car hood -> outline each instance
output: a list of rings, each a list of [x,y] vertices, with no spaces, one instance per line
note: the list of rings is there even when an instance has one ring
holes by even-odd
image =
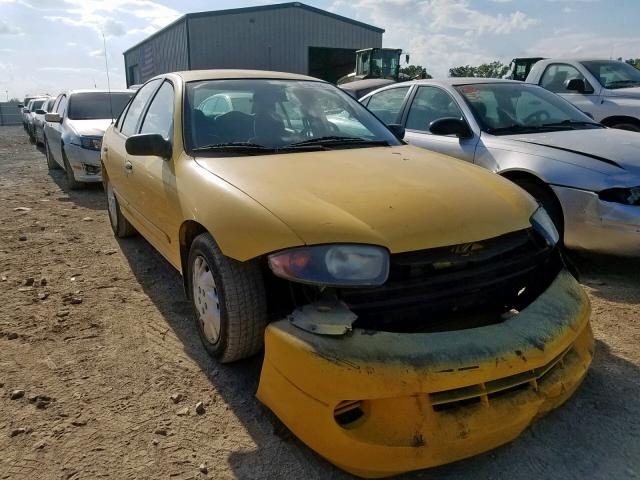
[[[631,98],[640,100],[640,87],[627,87],[629,88],[610,89],[606,89],[606,96],[611,97],[618,97]]]
[[[68,119],[68,123],[79,136],[95,136],[102,137],[107,128],[112,122],[112,120],[108,119],[78,120]]]
[[[597,170],[611,174],[620,173],[620,169],[640,174],[640,137],[639,133],[616,129],[602,128],[604,129],[588,129],[506,136],[498,137],[504,140],[508,139],[521,143],[527,143],[555,150],[557,151],[545,155],[562,159],[562,152],[585,156],[582,160],[571,155],[570,163],[579,162],[580,166]]]
[[[307,244],[346,242],[375,244],[385,246],[392,252],[408,251],[477,241],[530,227],[529,219],[537,206],[534,200],[508,181],[483,169],[458,160],[411,146],[397,146],[239,157],[202,157],[195,159],[199,165],[246,193],[285,223]]]

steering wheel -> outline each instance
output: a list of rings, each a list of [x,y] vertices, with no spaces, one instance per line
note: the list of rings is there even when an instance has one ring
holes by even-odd
[[[537,123],[541,124],[547,121],[551,118],[550,114],[544,110],[539,110],[532,113],[522,120],[524,124]]]

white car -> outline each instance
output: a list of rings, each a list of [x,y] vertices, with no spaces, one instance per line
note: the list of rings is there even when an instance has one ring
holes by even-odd
[[[60,94],[56,99],[51,112],[45,114],[44,141],[48,168],[53,169],[62,167],[66,173],[69,189],[79,189],[83,183],[101,182],[100,154],[102,138],[106,129],[120,114],[134,93],[130,90],[101,91],[97,90],[74,90]]]
[[[598,122],[610,127],[640,132],[640,70],[624,62],[611,60],[577,59],[545,59],[534,64],[525,82],[539,85],[563,97]]]
[[[25,125],[26,130],[31,141],[35,141],[34,132],[34,119],[36,114],[36,110],[40,110],[44,102],[48,100],[48,97],[38,97],[29,101],[27,105],[23,108],[23,112]]]
[[[517,81],[473,78],[450,78],[442,81],[424,80],[397,84],[372,92],[360,101],[386,123],[405,127],[405,139],[408,143],[479,165],[514,181],[544,205],[568,247],[632,256],[640,256],[640,134],[607,128],[595,122],[568,102],[541,87]],[[455,191],[450,195],[466,195],[465,191]]]
[[[55,97],[51,97],[46,100],[39,109],[35,110],[32,123],[33,125],[32,129],[33,139],[37,145],[44,145],[44,134],[45,114],[50,112],[52,108],[55,101]]]

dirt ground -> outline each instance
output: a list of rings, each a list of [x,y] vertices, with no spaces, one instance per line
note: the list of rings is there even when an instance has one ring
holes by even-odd
[[[105,478],[239,478],[246,479],[279,478],[349,478],[293,438],[254,397],[262,359],[258,358],[223,367],[209,359],[199,342],[178,273],[140,237],[117,242],[109,227],[104,194],[100,186],[76,192],[68,191],[61,171],[48,173],[43,153],[30,144],[21,127],[0,127],[0,478],[51,479]],[[576,258],[593,305],[593,324],[597,340],[596,358],[587,379],[572,400],[534,425],[511,444],[469,460],[403,476],[408,479],[613,479],[640,478],[640,261],[582,255]],[[197,402],[204,402],[204,414],[196,414]],[[15,390],[24,390],[22,398],[10,399]],[[176,404],[171,395],[183,396]]]

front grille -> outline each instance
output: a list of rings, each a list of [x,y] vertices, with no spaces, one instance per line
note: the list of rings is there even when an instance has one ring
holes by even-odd
[[[533,229],[526,229],[479,242],[391,255],[390,273],[387,282],[380,287],[351,289],[340,289],[337,294],[358,316],[355,327],[394,331],[425,331],[443,329],[469,328],[478,324],[472,322],[500,322],[500,315],[513,309],[521,310],[546,289],[562,268],[562,259],[557,248],[548,246]]]
[[[539,387],[545,382],[551,372],[558,368],[562,368],[567,357],[571,355],[577,355],[571,346],[544,366],[517,374],[478,384],[429,394],[430,402],[434,411],[443,411],[476,404],[489,404],[491,400],[519,391],[528,390],[538,391]]]

